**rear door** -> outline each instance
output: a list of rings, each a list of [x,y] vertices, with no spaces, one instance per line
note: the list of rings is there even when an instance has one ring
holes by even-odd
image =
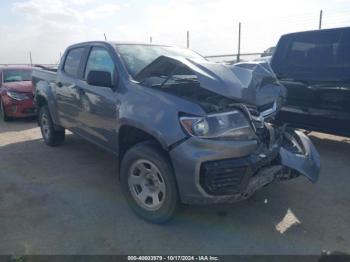
[[[79,128],[79,116],[81,109],[79,105],[78,81],[82,76],[82,65],[83,61],[87,48],[86,46],[82,46],[78,47],[75,47],[68,50],[63,64],[57,74],[56,87],[55,89],[56,93],[57,109],[61,123],[65,128],[69,129],[74,132],[77,132]]]

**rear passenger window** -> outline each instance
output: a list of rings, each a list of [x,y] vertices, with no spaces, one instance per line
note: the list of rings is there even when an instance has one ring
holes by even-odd
[[[69,51],[66,58],[63,70],[64,70],[64,72],[71,76],[76,77],[78,76],[80,62],[84,51],[84,50],[83,46],[82,48],[76,48]]]
[[[112,75],[112,79],[114,79],[115,66],[113,60],[106,49],[99,47],[93,47],[90,53],[86,67],[85,74],[85,79],[87,79],[87,77],[90,71],[103,71],[110,72]]]

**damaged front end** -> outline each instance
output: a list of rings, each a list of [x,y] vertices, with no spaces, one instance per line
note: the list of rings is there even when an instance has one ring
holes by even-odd
[[[317,181],[320,169],[320,161],[318,153],[309,138],[302,133],[274,123],[274,118],[284,102],[286,95],[286,90],[278,81],[270,67],[266,64],[244,63],[231,66],[201,61],[195,61],[181,57],[171,57],[161,56],[144,69],[136,76],[136,80],[149,87],[166,92],[193,102],[201,106],[206,114],[202,116],[193,115],[189,112],[179,112],[180,122],[184,130],[189,136],[189,141],[171,152],[172,159],[181,159],[178,164],[174,161],[175,173],[195,172],[196,176],[196,184],[201,194],[209,198],[214,202],[226,201],[237,201],[248,197],[258,189],[276,180],[288,180],[301,175],[306,177],[313,182]],[[190,190],[189,186],[186,192],[181,192],[186,196],[184,202],[190,203],[204,201]],[[196,163],[194,168],[190,169],[191,161]],[[177,177],[182,180],[187,178]]]

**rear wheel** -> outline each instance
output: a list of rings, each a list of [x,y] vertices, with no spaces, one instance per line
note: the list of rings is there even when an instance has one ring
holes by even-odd
[[[172,167],[164,152],[151,142],[143,142],[131,148],[125,155],[121,163],[121,182],[123,191],[128,203],[136,214],[147,221],[154,223],[165,223],[174,217],[179,205],[179,200],[176,183]]]
[[[39,115],[39,122],[43,138],[46,144],[50,146],[56,146],[61,145],[64,141],[65,135],[65,131],[62,127],[60,130],[56,130],[51,117],[48,107],[46,105],[41,107],[40,106]]]
[[[10,120],[10,119],[6,114],[5,108],[1,98],[0,99],[0,113],[2,120],[6,122]]]

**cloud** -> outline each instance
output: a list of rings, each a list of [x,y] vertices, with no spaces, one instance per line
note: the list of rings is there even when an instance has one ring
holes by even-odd
[[[84,17],[90,19],[98,19],[107,18],[115,14],[120,8],[120,6],[116,4],[103,4],[93,9],[87,10],[89,11],[84,12]]]
[[[19,13],[24,15],[28,18],[35,21],[55,21],[63,23],[69,23],[80,22],[82,21],[82,17],[79,12],[73,9],[68,6],[67,2],[58,0],[53,1],[47,0],[29,0],[31,1],[19,2],[15,2],[12,9],[15,13]]]
[[[1,63],[22,63],[27,61],[29,51],[32,52],[34,63],[56,63],[59,59],[59,54],[64,51],[67,46],[72,44],[78,42],[102,38],[103,34],[99,28],[93,25],[97,20],[102,21],[114,15],[121,8],[114,2],[108,3],[95,0],[22,0],[13,2],[11,10],[14,16],[18,15],[23,22],[5,25],[1,25],[0,30],[2,37],[0,53]]]
[[[242,0],[235,1],[229,0],[168,0],[160,2],[155,5],[149,5],[145,11],[147,15],[144,23],[140,25],[129,25],[133,30],[128,33],[124,30],[126,36],[131,34],[140,35],[144,40],[146,34],[152,35],[155,42],[173,44],[185,46],[186,42],[186,31],[190,30],[190,46],[204,55],[232,53],[237,52],[238,40],[238,23],[242,21],[242,31],[241,52],[261,52],[271,46],[276,45],[280,36],[285,33],[316,29],[318,25],[318,16],[323,0],[314,0],[306,1],[300,0],[290,1],[268,0],[264,1]],[[344,15],[344,20],[340,18],[338,9],[336,18],[329,18],[340,22],[336,24],[344,24],[348,16]],[[323,26],[328,27],[336,23],[331,23],[325,14]],[[127,27],[121,25],[124,29]]]
[[[244,0],[161,0],[147,1],[131,0],[127,1],[117,0],[12,0],[12,13],[0,26],[0,33],[2,37],[0,45],[0,58],[4,61],[20,62],[27,57],[28,50],[32,51],[34,61],[48,63],[57,61],[59,57],[59,52],[64,50],[66,46],[76,42],[102,39],[105,32],[109,40],[148,42],[151,35],[154,43],[186,46],[186,31],[190,30],[190,47],[204,55],[210,55],[232,53],[237,52],[238,34],[238,22],[242,22],[242,52],[261,52],[265,49],[276,44],[282,34],[298,31],[314,29],[318,28],[318,17],[320,8],[324,10],[324,27],[343,26],[350,24],[350,19],[348,15],[350,8],[349,0],[336,0],[332,2],[325,0],[297,0],[291,1],[269,0],[262,1]],[[0,13],[11,11],[4,8]]]
[[[69,0],[69,2],[75,5],[85,5],[95,3],[98,1],[96,0]]]
[[[120,9],[119,5],[114,3],[104,4],[97,4],[87,10],[79,8],[73,5],[84,6],[96,2],[96,0],[54,0],[56,1],[48,0],[29,0],[24,2],[15,2],[13,5],[13,11],[24,15],[28,18],[35,20],[56,21],[63,24],[74,23],[81,23],[86,20],[93,19],[104,19],[113,15]]]

